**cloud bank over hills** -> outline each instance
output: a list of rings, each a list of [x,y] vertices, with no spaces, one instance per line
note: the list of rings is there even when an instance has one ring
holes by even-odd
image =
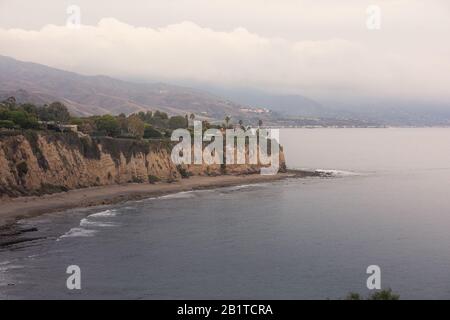
[[[449,30],[450,22],[443,23],[439,18],[442,13],[439,0],[429,5],[427,11],[419,12],[421,1],[414,0],[407,3],[403,1],[381,1],[384,23],[379,31],[365,30],[365,6],[355,5],[351,8],[344,2],[340,7],[325,5],[316,5],[303,1],[296,5],[289,1],[283,5],[276,5],[270,1],[268,6],[286,15],[286,7],[301,9],[312,14],[318,20],[311,23],[311,30],[306,29],[307,24],[299,18],[298,25],[306,27],[298,36],[288,31],[269,36],[260,25],[261,33],[247,28],[245,18],[232,29],[213,28],[194,22],[186,21],[158,27],[143,27],[123,22],[116,18],[101,18],[96,24],[84,25],[79,29],[71,29],[63,25],[46,25],[38,30],[28,30],[20,28],[0,28],[1,54],[89,75],[104,74],[120,78],[171,82],[192,81],[231,87],[247,86],[279,93],[302,94],[317,99],[362,99],[379,96],[397,98],[417,98],[443,101],[450,98],[447,85],[450,81],[450,45],[438,35]],[[325,35],[320,29],[329,28],[346,18],[345,28],[338,29],[335,35]],[[255,5],[255,14],[267,15],[266,11]],[[423,26],[416,30],[417,25],[414,19],[422,19]],[[255,21],[249,17],[248,26],[255,26]],[[292,24],[292,15],[286,16]],[[411,38],[412,34],[417,35],[414,42]],[[328,22],[320,27],[319,21]],[[434,29],[440,23],[442,29]],[[82,12],[90,10],[88,5]],[[425,49],[419,41],[424,41]]]

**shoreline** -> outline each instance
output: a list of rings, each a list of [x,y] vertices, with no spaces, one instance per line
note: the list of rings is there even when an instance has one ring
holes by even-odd
[[[289,178],[300,178],[318,176],[316,172],[312,172],[297,170],[289,170],[285,173],[281,173],[271,176],[265,176],[257,174],[245,175],[199,176],[195,176],[171,183],[143,184],[133,184],[113,185],[80,189],[76,189],[65,192],[52,194],[41,196],[34,196],[13,198],[5,200],[0,200],[0,228],[13,224],[19,220],[33,217],[48,213],[63,211],[78,208],[85,208],[103,205],[109,205],[116,204],[153,197],[161,196],[180,192],[234,186],[252,183],[261,183],[281,180]]]

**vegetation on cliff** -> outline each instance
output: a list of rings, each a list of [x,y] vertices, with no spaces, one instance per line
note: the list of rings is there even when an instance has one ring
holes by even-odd
[[[246,174],[259,172],[260,167],[256,164],[224,166],[219,164],[189,165],[175,166],[171,159],[171,151],[174,144],[170,139],[173,129],[186,128],[193,134],[192,124],[196,115],[177,116],[169,117],[165,112],[141,112],[127,116],[123,114],[116,116],[108,115],[79,118],[71,117],[65,106],[57,102],[39,107],[29,104],[16,104],[14,97],[0,103],[0,195],[16,196],[27,195],[37,195],[79,188],[124,183],[155,183],[161,181],[171,182],[194,175]],[[224,123],[213,126],[204,120],[202,128],[206,130],[213,127],[223,129],[231,127],[228,116]],[[285,169],[284,159],[280,165],[281,171]]]
[[[187,117],[176,116],[170,117],[165,113],[159,111],[134,114],[127,116],[124,113],[117,116],[107,114],[100,116],[95,116],[83,118],[72,117],[63,103],[55,102],[49,105],[37,106],[30,104],[17,104],[14,97],[11,97],[0,103],[0,129],[20,129],[49,130],[61,131],[62,125],[74,125],[82,133],[93,136],[103,136],[118,137],[142,139],[142,138],[155,139],[161,139],[165,137],[170,137],[171,130],[178,128],[186,128],[188,125]]]
[[[54,102],[49,105],[37,106],[29,103],[21,104],[16,103],[14,96],[0,102],[0,130],[25,129],[63,131],[70,125],[75,126],[80,133],[92,136],[101,136],[118,137],[132,139],[166,139],[170,137],[173,130],[180,128],[190,128],[196,116],[193,114],[183,116],[175,115],[170,117],[167,113],[159,111],[151,111],[134,113],[127,116],[123,113],[116,116],[108,114],[86,117],[72,117],[65,105],[59,102]],[[213,125],[205,120],[202,121],[204,130],[212,128],[224,129],[232,127],[230,117],[226,116],[221,124]],[[244,129],[243,120],[238,121],[240,127]],[[260,119],[258,126],[263,125]]]

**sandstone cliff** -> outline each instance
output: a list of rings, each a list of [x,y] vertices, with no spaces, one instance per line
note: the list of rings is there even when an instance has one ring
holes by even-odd
[[[208,165],[178,167],[173,164],[170,158],[171,143],[163,141],[142,141],[122,139],[81,137],[75,134],[61,134],[30,131],[18,134],[9,134],[1,133],[0,138],[0,197],[14,197],[28,195],[38,195],[94,186],[129,183],[154,183],[160,181],[170,182],[191,175],[247,174],[259,172],[259,166],[253,165],[240,165],[232,166]],[[283,152],[281,154],[281,169],[285,168]]]

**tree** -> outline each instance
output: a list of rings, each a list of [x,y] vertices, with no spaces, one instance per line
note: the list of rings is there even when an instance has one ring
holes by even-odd
[[[145,112],[141,111],[136,115],[143,121],[145,121]]]
[[[145,127],[144,134],[144,138],[147,139],[159,139],[163,136],[161,132],[155,129],[151,126],[150,125],[146,125]]]
[[[190,124],[191,125],[193,126],[195,118],[195,114],[193,113],[192,113],[189,115],[188,128]]]
[[[3,102],[7,107],[11,109],[15,108],[16,104],[16,98],[12,96],[10,97]]]
[[[24,104],[22,104],[20,108],[26,112],[36,117],[38,117],[38,109],[35,105],[28,103]]]
[[[225,118],[225,122],[227,129],[229,127],[229,123],[231,119],[231,117],[230,116],[226,116]]]
[[[142,111],[138,113],[139,118],[144,122],[146,123],[150,123],[152,119],[153,113],[152,115],[152,111],[150,111],[144,112]]]
[[[59,102],[54,102],[49,105],[50,106],[45,106],[40,109],[39,112],[39,118],[44,121],[53,121],[59,123],[68,123],[70,120],[70,114],[66,106],[63,104]]]
[[[211,128],[211,124],[206,120],[202,121],[202,124],[203,130],[206,130]]]
[[[120,134],[120,126],[118,120],[114,117],[110,115],[104,115],[96,119],[95,124],[97,128],[97,130],[109,136],[115,137],[116,136]]]
[[[77,117],[72,117],[74,118],[71,118],[69,123],[72,125],[74,125],[81,126],[83,122],[83,120],[82,119]]]
[[[159,118],[165,120],[169,119],[168,118],[168,117],[167,113],[163,112],[161,112],[158,110],[153,114],[153,118]]]
[[[258,127],[262,127],[263,123],[263,122],[260,118],[258,121]]]
[[[158,111],[156,111],[154,112],[152,117],[146,122],[156,128],[167,128],[168,124],[168,116],[166,113]]]
[[[117,121],[118,121],[121,133],[127,132],[128,130],[128,120],[125,114],[123,113],[122,113],[117,116]]]
[[[170,129],[186,128],[187,126],[186,120],[185,117],[179,116],[174,116],[170,118],[168,124]]]
[[[8,111],[4,111],[0,112],[0,120],[10,121],[24,129],[35,129],[39,127],[39,124],[36,117],[24,111],[16,110],[11,111],[7,110]]]
[[[78,124],[78,129],[83,133],[89,135],[91,135],[97,130],[95,122],[92,118],[84,118],[83,117],[82,122],[79,126]]]
[[[144,135],[145,125],[143,121],[141,119],[139,115],[130,115],[127,120],[128,124],[128,132],[132,134],[135,137],[141,139]]]

